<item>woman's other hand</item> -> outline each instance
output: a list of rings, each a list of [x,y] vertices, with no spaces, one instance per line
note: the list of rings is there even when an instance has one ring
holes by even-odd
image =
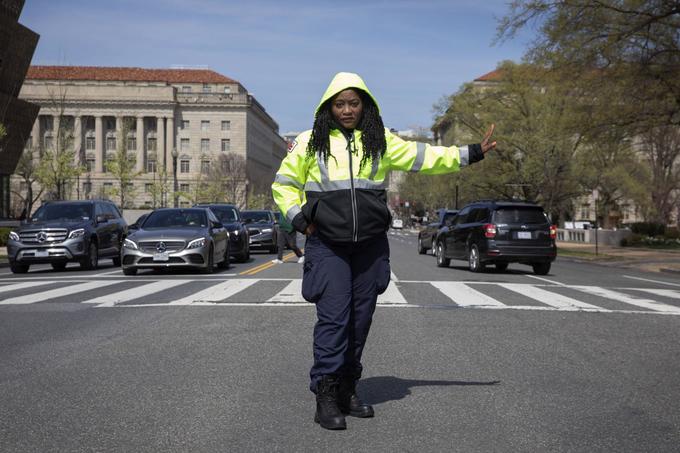
[[[496,141],[492,141],[492,142],[489,141],[493,133],[495,128],[495,124],[492,124],[486,133],[481,143],[481,148],[483,153],[485,154],[496,147],[497,143]]]

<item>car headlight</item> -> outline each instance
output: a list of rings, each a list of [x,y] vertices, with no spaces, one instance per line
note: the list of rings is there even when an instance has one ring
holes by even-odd
[[[82,228],[78,229],[76,229],[71,231],[68,237],[68,239],[73,239],[78,238],[84,236],[85,232],[86,231]]]
[[[191,249],[203,247],[205,244],[205,238],[199,238],[189,242],[187,249]]]
[[[123,245],[123,247],[131,249],[138,250],[138,248],[137,244],[133,241],[127,238],[125,238]]]
[[[262,233],[270,233],[272,232],[272,228],[264,228],[266,229],[262,229]]]
[[[230,231],[230,234],[234,234],[233,235],[237,236],[239,235],[239,231],[238,229],[236,230]]]
[[[16,241],[20,241],[20,237],[19,236],[16,232],[12,231],[9,234],[9,239]]]

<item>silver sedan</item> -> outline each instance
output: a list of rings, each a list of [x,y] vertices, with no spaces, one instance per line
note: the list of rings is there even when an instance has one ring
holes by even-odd
[[[208,208],[189,208],[185,209],[165,208],[151,212],[136,230],[132,230],[124,241],[121,257],[122,268],[125,275],[135,275],[140,268],[175,268],[188,267],[199,268],[206,273],[213,273],[215,265],[224,268],[229,268],[229,232]]]

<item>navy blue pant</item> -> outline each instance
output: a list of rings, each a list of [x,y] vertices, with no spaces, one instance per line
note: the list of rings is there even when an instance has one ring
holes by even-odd
[[[384,234],[360,243],[341,245],[326,242],[314,234],[307,238],[305,249],[305,257],[302,293],[305,300],[316,304],[317,320],[314,330],[314,363],[310,371],[310,389],[315,392],[317,384],[323,375],[330,374],[360,378],[362,370],[361,357],[371,324],[378,295],[385,291],[390,281],[389,248],[387,236]]]

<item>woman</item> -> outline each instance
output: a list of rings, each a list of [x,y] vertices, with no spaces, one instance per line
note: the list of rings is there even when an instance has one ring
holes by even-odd
[[[496,146],[496,142],[488,143],[494,127],[488,131],[482,143],[463,147],[439,147],[421,143],[404,141],[384,128],[377,103],[361,78],[353,73],[338,73],[331,82],[316,110],[313,129],[300,134],[291,145],[272,186],[275,201],[296,230],[307,235],[302,290],[304,299],[316,304],[317,320],[314,330],[314,363],[310,372],[310,389],[317,395],[315,421],[327,429],[346,429],[345,415],[370,418],[375,414],[371,406],[363,403],[356,394],[356,384],[362,373],[361,357],[371,323],[378,295],[384,292],[390,282],[389,249],[386,233],[390,223],[390,214],[386,204],[385,181],[388,171],[397,170],[436,174],[458,171],[462,167],[482,159],[485,153]]]

